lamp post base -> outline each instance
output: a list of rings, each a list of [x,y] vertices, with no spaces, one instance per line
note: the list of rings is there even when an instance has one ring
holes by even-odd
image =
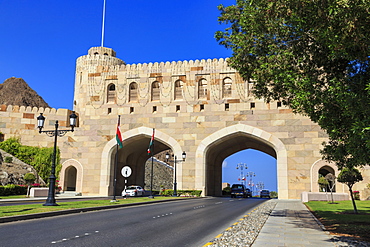
[[[57,203],[53,202],[47,202],[42,205],[44,206],[59,206]]]

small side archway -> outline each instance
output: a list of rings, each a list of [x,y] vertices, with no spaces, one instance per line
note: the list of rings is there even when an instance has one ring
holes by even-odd
[[[333,163],[328,162],[324,160],[321,159],[317,161],[311,166],[311,192],[318,192],[320,191],[320,187],[318,183],[318,181],[320,174],[324,176],[328,174],[329,172],[333,174],[336,178],[338,176],[339,172],[338,167]],[[343,192],[343,185],[342,187],[337,184],[335,187],[335,191],[338,192]]]
[[[62,165],[62,168],[60,174],[60,180],[62,188],[65,191],[69,191],[82,192],[82,186],[83,168],[80,162],[76,160],[72,159],[68,159],[70,160],[66,160]]]

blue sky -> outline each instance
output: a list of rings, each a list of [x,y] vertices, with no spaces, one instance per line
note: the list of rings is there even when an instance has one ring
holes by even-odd
[[[89,48],[101,45],[101,32],[103,0],[65,0],[61,1],[39,0],[35,1],[25,0],[0,0],[0,31],[2,35],[0,42],[2,49],[0,57],[0,83],[13,76],[23,78],[52,108],[65,108],[72,109],[75,68],[75,61],[79,56],[86,55]],[[161,0],[157,1],[145,0],[106,0],[106,10],[104,46],[112,48],[116,51],[117,57],[129,64],[135,63],[190,60],[214,58],[225,58],[231,56],[231,51],[218,44],[214,38],[214,32],[225,29],[216,21],[219,14],[217,5],[222,4],[226,6],[234,4],[236,0],[205,0],[187,1]],[[247,163],[251,168],[247,170],[256,172],[256,180],[264,182],[267,189],[276,190],[276,161],[257,151],[250,150],[238,155],[230,156],[225,163],[224,182],[236,183],[240,172],[236,168],[237,163]]]

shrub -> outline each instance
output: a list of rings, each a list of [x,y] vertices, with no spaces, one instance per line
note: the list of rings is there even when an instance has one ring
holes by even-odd
[[[24,176],[24,180],[28,183],[26,184],[30,184],[34,183],[34,182],[36,179],[35,175],[32,173],[26,173]]]
[[[12,163],[13,159],[14,158],[10,156],[6,156],[5,158],[5,162],[8,163]]]
[[[200,196],[202,192],[201,190],[177,190],[177,194],[178,196],[191,197],[200,197]],[[166,190],[162,190],[160,194],[160,195],[165,196],[173,196],[174,192],[174,190],[172,189],[168,189]]]
[[[231,190],[230,186],[225,187],[222,191],[222,195],[230,195],[231,194]]]
[[[9,184],[5,186],[0,186],[0,196],[18,195],[26,195],[27,193],[27,187],[25,186],[10,184]]]
[[[273,198],[277,198],[278,197],[278,193],[274,191],[271,191],[270,193],[270,197]]]
[[[162,190],[160,193],[160,195],[165,196],[173,196],[173,190],[171,189],[164,189],[166,190]]]

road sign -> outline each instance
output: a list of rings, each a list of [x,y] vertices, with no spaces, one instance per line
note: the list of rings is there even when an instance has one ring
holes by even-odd
[[[122,168],[121,173],[123,177],[129,177],[131,175],[132,171],[130,167],[128,166],[126,166]]]

